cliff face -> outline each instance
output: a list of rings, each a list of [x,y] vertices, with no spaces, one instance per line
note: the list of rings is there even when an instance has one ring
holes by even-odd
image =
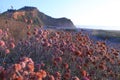
[[[13,20],[25,22],[25,19],[30,20],[32,20],[32,24],[38,25],[40,26],[44,26],[48,27],[46,26],[55,27],[75,27],[71,20],[66,18],[53,18],[41,12],[35,7],[23,7],[23,8],[16,10],[9,10],[1,14],[1,16],[4,15],[5,17],[15,19]]]

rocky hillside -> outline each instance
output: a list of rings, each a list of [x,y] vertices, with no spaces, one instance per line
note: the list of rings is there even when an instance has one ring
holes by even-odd
[[[7,18],[5,19],[11,19],[16,21],[27,22],[28,24],[31,23],[34,25],[48,27],[75,27],[71,20],[63,17],[64,18],[53,18],[41,12],[35,7],[26,7],[26,6],[22,8],[17,10],[10,9],[7,11],[1,14],[0,13],[0,17],[5,18],[3,19]]]

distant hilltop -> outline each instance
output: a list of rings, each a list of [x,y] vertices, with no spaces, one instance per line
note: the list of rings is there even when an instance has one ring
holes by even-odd
[[[56,27],[67,27],[74,28],[75,27],[72,21],[71,20],[64,17],[62,18],[53,18],[41,12],[35,7],[32,7],[26,6],[17,10],[11,9],[7,10],[7,11],[0,14],[0,17],[3,17],[0,19],[12,19],[12,21],[16,21],[19,22],[17,21],[24,22],[27,20],[30,20],[26,22],[28,23],[27,24],[31,23],[29,22],[32,21],[32,24],[35,25],[45,27],[43,26],[51,28],[50,27],[52,28],[53,26],[53,28]]]

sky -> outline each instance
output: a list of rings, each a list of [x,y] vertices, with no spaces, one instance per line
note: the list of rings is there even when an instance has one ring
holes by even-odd
[[[23,7],[26,6],[30,6],[37,7],[39,10],[40,11],[46,14],[55,18],[66,17],[72,20],[72,22],[76,25],[81,25],[80,28],[83,25],[87,25],[87,28],[99,29],[116,30],[120,30],[120,0],[1,0],[0,3],[0,12],[2,12],[6,11],[6,10],[11,8],[12,5],[14,9],[18,9]]]

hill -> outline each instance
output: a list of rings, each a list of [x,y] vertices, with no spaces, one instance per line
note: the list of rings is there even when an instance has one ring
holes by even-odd
[[[22,8],[17,10],[10,9],[7,11],[1,14],[0,16],[3,16],[1,17],[12,19],[16,21],[26,22],[26,20],[28,24],[31,23],[35,25],[47,27],[49,26],[52,27],[75,27],[71,20],[63,17],[64,18],[53,18],[41,12],[35,7],[30,7],[26,6]]]

